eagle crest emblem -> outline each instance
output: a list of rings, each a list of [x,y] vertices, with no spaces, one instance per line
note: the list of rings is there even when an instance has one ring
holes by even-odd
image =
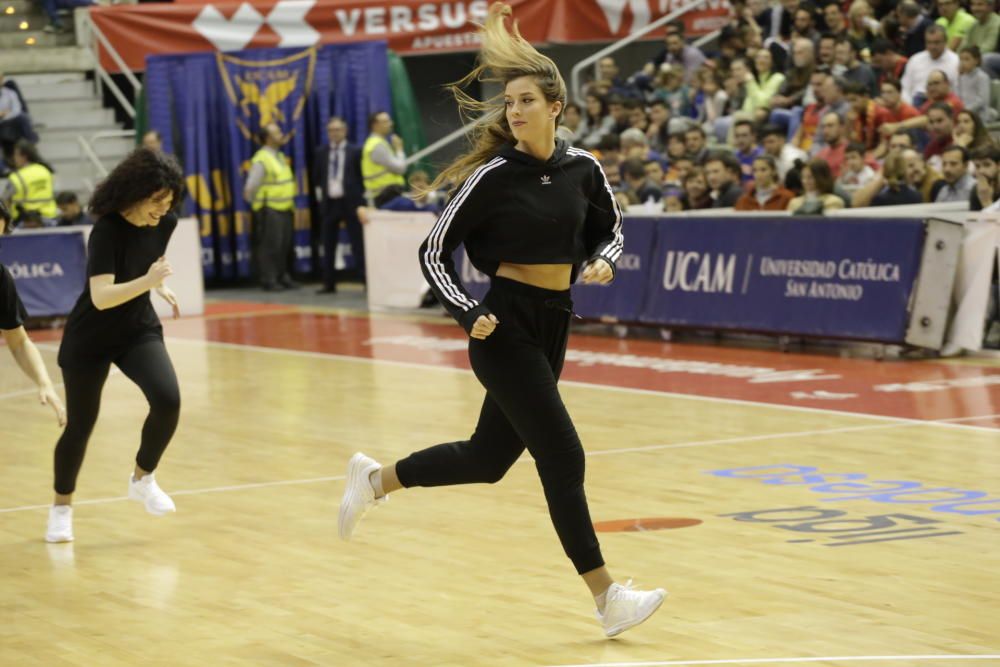
[[[277,123],[286,135],[292,134],[311,91],[317,50],[313,47],[293,55],[275,60],[250,60],[218,53],[216,57],[223,83],[236,117],[236,122],[245,137],[250,139],[256,130],[272,122]]]

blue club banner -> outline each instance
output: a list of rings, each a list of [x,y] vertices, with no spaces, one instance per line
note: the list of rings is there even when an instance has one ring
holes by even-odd
[[[64,316],[70,313],[86,282],[86,250],[82,232],[66,232],[68,233],[16,234],[0,240],[0,263],[6,266],[13,276],[20,297],[30,317]]]
[[[392,109],[385,42],[367,42],[295,49],[254,49],[225,53],[201,53],[147,57],[146,84],[149,126],[163,135],[165,151],[177,155],[184,169],[188,190],[186,213],[197,217],[201,225],[203,270],[207,279],[251,276],[252,244],[250,207],[242,195],[252,156],[258,147],[253,138],[257,130],[275,121],[287,139],[283,150],[295,173],[296,186],[294,250],[296,271],[307,272],[312,269],[309,168],[314,151],[326,141],[325,125],[333,114],[346,119],[350,142],[361,143],[367,135],[367,118],[372,112]]]
[[[666,218],[659,223],[641,320],[648,323],[889,341],[902,341],[907,327],[909,298],[918,272],[925,231],[922,219],[809,219],[785,218]]]

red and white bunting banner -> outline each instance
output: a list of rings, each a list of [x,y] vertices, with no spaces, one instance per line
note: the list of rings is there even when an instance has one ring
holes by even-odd
[[[391,50],[404,55],[478,50],[479,42],[476,24],[485,20],[490,0],[260,0],[209,2],[202,0],[177,0],[168,4],[96,6],[89,10],[93,21],[132,70],[144,71],[146,55],[237,50],[258,47],[301,47],[323,44],[386,39]],[[614,41],[685,5],[685,0],[509,0],[523,36],[534,44]],[[728,0],[709,0],[704,9],[684,15],[688,36],[708,33],[727,23]],[[118,71],[118,67],[102,52],[102,65],[110,71]]]

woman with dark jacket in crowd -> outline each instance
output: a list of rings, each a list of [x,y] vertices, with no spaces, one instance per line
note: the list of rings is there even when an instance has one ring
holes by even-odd
[[[826,162],[818,159],[814,159],[803,167],[801,174],[803,189],[803,195],[796,197],[789,202],[787,210],[797,215],[817,215],[825,212],[844,208],[845,202],[833,192],[834,181],[830,167]]]

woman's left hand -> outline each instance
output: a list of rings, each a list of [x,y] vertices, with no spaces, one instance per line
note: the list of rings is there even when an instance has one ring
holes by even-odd
[[[609,261],[602,258],[597,258],[586,265],[581,276],[583,283],[588,284],[607,284],[611,282],[614,277],[614,272]]]
[[[66,425],[66,413],[65,408],[59,396],[51,385],[44,385],[39,388],[38,397],[42,405],[49,405],[55,413],[59,426],[62,427]]]
[[[180,318],[180,311],[178,302],[176,296],[169,287],[162,285],[156,288],[157,294],[165,300],[165,301],[172,306],[173,316],[174,320]]]

